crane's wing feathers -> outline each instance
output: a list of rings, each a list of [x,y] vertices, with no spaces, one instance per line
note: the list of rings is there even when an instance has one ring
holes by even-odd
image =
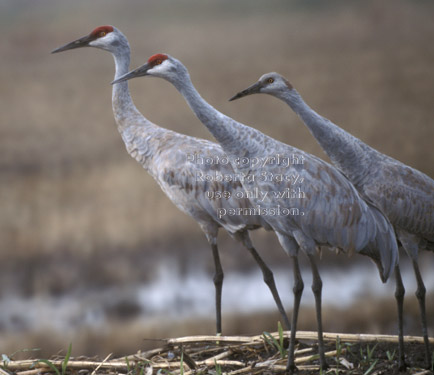
[[[429,241],[434,241],[434,182],[431,178],[419,171],[391,158],[387,158],[387,161],[378,164],[378,168],[376,168],[363,184],[360,189],[378,205],[396,227],[405,229],[407,231],[421,236]]]
[[[231,234],[241,230],[263,227],[268,230],[272,228],[258,215],[242,215],[251,208],[251,203],[243,194],[244,190],[221,147],[217,144],[209,141],[188,136],[160,128],[156,129],[156,133],[150,135],[149,128],[145,131],[138,126],[122,134],[129,153],[147,169],[165,193],[179,209],[191,216],[202,226],[204,222],[214,222],[225,228]]]
[[[257,177],[257,181],[248,181],[244,183],[246,190],[259,188],[263,198],[255,199],[255,203],[261,204],[267,210],[267,219],[275,229],[285,233],[300,230],[305,237],[314,239],[317,244],[329,245],[351,251],[360,251],[376,235],[376,225],[367,205],[360,197],[355,189],[343,175],[334,168],[316,157],[302,151],[266,137],[265,147],[261,150],[266,150],[267,154],[256,154],[255,157],[263,160],[268,157],[279,155],[289,157],[285,160],[295,159],[304,163],[290,165],[279,163],[268,163],[255,169],[254,173]],[[278,210],[279,205],[281,215],[274,215],[272,209]],[[282,216],[286,216],[287,220],[282,220]]]

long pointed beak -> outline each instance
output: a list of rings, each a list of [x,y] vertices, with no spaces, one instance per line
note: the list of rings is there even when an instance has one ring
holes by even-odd
[[[83,37],[71,42],[66,44],[51,51],[51,53],[56,53],[72,49],[89,46],[89,42],[93,40],[89,35]]]
[[[147,72],[151,67],[148,63],[145,64],[125,74],[111,82],[111,84],[115,84],[121,82],[129,80],[136,77],[144,76],[148,75]]]
[[[253,94],[259,93],[261,88],[262,88],[262,84],[260,82],[256,82],[256,83],[241,91],[229,99],[229,101],[231,101]]]

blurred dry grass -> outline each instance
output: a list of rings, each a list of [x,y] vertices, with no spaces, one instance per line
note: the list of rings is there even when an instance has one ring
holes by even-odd
[[[121,249],[127,256],[141,252],[152,258],[155,254],[187,252],[191,256],[198,247],[208,256],[205,239],[195,223],[175,208],[141,167],[127,155],[112,118],[110,82],[114,72],[114,64],[108,53],[91,49],[78,50],[52,56],[48,53],[56,47],[86,34],[100,24],[114,24],[126,34],[132,47],[132,67],[139,65],[153,53],[166,52],[176,56],[189,68],[193,81],[203,96],[219,110],[276,138],[323,157],[319,146],[289,108],[271,97],[257,96],[229,104],[227,99],[268,71],[278,71],[288,78],[314,109],[376,148],[434,177],[432,146],[434,135],[434,77],[433,73],[434,5],[428,1],[331,1],[326,7],[318,1],[241,1],[195,2],[191,0],[148,0],[145,4],[138,0],[55,1],[5,0],[0,5],[1,56],[0,87],[0,233],[2,244],[0,272],[13,260],[49,256],[54,252],[74,254],[85,262],[90,253],[107,251],[108,256]],[[168,83],[153,79],[139,79],[130,84],[135,104],[151,121],[186,134],[212,139],[206,130],[193,115],[183,100]],[[234,251],[239,246],[223,235],[223,263],[232,267],[239,266],[240,252]],[[253,235],[259,249],[277,245],[272,235],[259,232]],[[269,261],[281,262],[283,256],[277,250],[264,256]],[[42,276],[37,274],[26,281],[32,284]]]

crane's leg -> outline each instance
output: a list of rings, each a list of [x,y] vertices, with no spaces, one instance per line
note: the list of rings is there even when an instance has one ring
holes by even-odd
[[[322,282],[313,254],[308,254],[309,261],[310,261],[313,279],[312,286],[312,290],[315,298],[316,312],[317,321],[318,329],[318,346],[319,352],[320,366],[322,370],[326,370],[329,367],[325,359],[324,350],[323,336],[322,319]]]
[[[405,371],[407,366],[405,360],[404,342],[403,335],[403,306],[405,291],[404,285],[403,284],[399,265],[396,265],[395,270],[395,283],[396,281],[395,297],[397,302],[398,312],[398,330],[399,342],[398,346],[399,362],[399,371]]]
[[[294,266],[294,283],[293,290],[294,298],[291,329],[291,334],[288,351],[288,356],[287,369],[286,369],[289,374],[293,374],[297,369],[295,365],[294,359],[294,355],[296,336],[296,329],[298,317],[299,308],[302,294],[303,293],[304,285],[300,270],[298,260],[298,258],[295,254],[292,258]]]
[[[284,325],[286,329],[290,329],[291,326],[288,319],[287,315],[283,306],[275,283],[274,276],[272,272],[260,256],[256,250],[251,243],[249,238],[244,235],[242,241],[244,245],[249,251],[259,266],[262,272],[264,281],[269,288],[275,301],[275,302],[283,320]]]
[[[222,331],[221,314],[221,309],[222,287],[223,283],[224,275],[220,260],[217,244],[213,243],[211,244],[214,261],[215,269],[215,274],[213,279],[215,287],[216,316],[216,323],[217,335],[221,335]]]
[[[417,260],[413,259],[413,267],[415,274],[418,286],[416,292],[416,296],[418,300],[419,304],[421,320],[423,339],[424,337],[425,351],[425,365],[428,370],[430,367],[431,357],[429,345],[427,326],[426,313],[425,300],[426,290],[419,268]]]

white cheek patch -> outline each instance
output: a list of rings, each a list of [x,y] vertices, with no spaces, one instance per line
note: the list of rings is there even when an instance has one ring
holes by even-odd
[[[170,62],[169,64],[168,60],[165,60],[161,63],[162,64],[156,65],[149,71],[157,73],[163,72],[170,71]]]
[[[112,33],[108,33],[103,37],[98,38],[94,40],[89,43],[89,46],[98,47],[106,47],[110,45],[116,46],[116,45],[120,43],[114,38]]]
[[[162,70],[168,70],[169,66],[170,66],[170,62],[167,60],[165,60],[159,65],[155,67],[159,67]]]

